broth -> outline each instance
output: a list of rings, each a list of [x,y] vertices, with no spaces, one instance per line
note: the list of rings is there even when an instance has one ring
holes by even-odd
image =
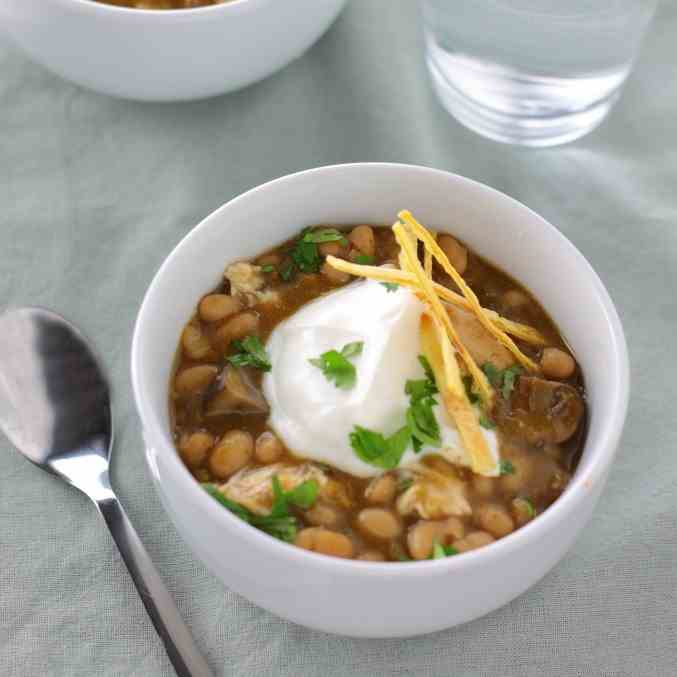
[[[95,0],[97,1],[106,4],[124,7],[149,10],[164,10],[187,9],[192,9],[211,5],[222,4],[230,0]]]
[[[368,560],[398,561],[446,556],[481,547],[523,526],[545,510],[562,493],[575,469],[584,440],[585,411],[576,407],[577,421],[562,422],[560,427],[576,423],[573,434],[542,434],[544,422],[536,413],[514,418],[522,396],[532,399],[541,381],[584,402],[583,378],[556,326],[532,294],[507,274],[463,246],[463,278],[474,291],[483,307],[538,330],[546,340],[544,348],[515,339],[523,353],[541,364],[551,381],[519,375],[508,398],[499,397],[493,413],[500,448],[502,475],[495,477],[475,475],[469,468],[453,465],[437,454],[425,455],[420,465],[457,483],[470,507],[470,514],[426,514],[421,509],[403,513],[399,507],[413,480],[406,468],[393,468],[373,478],[358,477],[338,469],[297,457],[269,428],[269,411],[213,414],[209,405],[218,394],[230,356],[242,349],[231,342],[251,333],[265,342],[277,326],[313,300],[323,297],[354,280],[326,266],[324,254],[328,252],[350,259],[379,265],[395,261],[399,250],[390,228],[359,226],[371,229],[374,245],[370,254],[361,253],[351,230],[347,247],[336,243],[318,245],[317,273],[296,270],[290,256],[298,237],[263,253],[253,261],[265,279],[263,291],[274,295],[274,303],[255,299],[232,301],[232,287],[227,279],[209,293],[189,323],[177,353],[169,405],[175,442],[186,465],[198,481],[223,488],[235,474],[246,484],[258,469],[262,481],[269,483],[278,473],[285,490],[298,484],[293,477],[319,477],[324,483],[312,507],[287,502],[288,514],[296,527],[282,538],[324,554]],[[179,382],[179,377],[195,366],[204,370],[194,389]],[[245,366],[248,386],[260,393],[263,371]],[[451,289],[456,285],[435,265],[432,278]],[[267,490],[263,502],[270,508],[273,494]],[[233,319],[244,318],[243,328],[233,327]]]

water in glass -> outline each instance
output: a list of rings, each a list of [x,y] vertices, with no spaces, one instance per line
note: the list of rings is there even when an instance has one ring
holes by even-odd
[[[472,129],[495,140],[537,146],[554,145],[578,138],[599,124],[616,101],[638,51],[639,45],[656,8],[657,0],[422,0],[427,59],[434,86],[443,105],[461,122]]]

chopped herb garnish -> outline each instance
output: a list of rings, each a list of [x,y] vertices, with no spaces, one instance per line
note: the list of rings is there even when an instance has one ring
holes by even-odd
[[[317,245],[328,242],[337,242],[345,246],[348,242],[343,233],[334,228],[306,228],[288,252],[288,258],[278,271],[283,281],[290,281],[297,271],[304,273],[315,273],[319,272],[322,261]]]
[[[510,460],[504,459],[499,460],[499,472],[501,476],[510,475],[515,474],[515,468],[513,464]]]
[[[291,504],[303,509],[310,508],[317,498],[319,490],[318,483],[314,480],[307,480],[288,492],[284,492],[276,475],[272,477],[273,497],[273,505],[269,515],[258,515],[242,505],[227,498],[214,484],[206,483],[201,486],[215,499],[239,518],[274,537],[287,542],[292,542],[296,536],[298,525],[296,517],[289,512],[289,505]]]
[[[342,245],[347,246],[348,242],[344,234],[334,228],[321,228],[317,229],[312,229],[304,231],[301,238],[303,242],[318,244],[338,241]]]
[[[342,348],[341,353],[345,358],[350,358],[359,355],[363,351],[364,342],[360,341],[356,341],[347,344]]]
[[[380,284],[386,288],[387,292],[395,292],[399,288],[399,284],[395,283],[387,282],[381,282]]]
[[[270,273],[275,271],[275,266],[271,264],[266,264],[262,266],[261,267],[262,272],[266,273]]]
[[[482,365],[482,369],[492,386],[499,389],[503,398],[508,400],[516,384],[516,380],[523,370],[519,365],[514,365],[501,370],[496,367],[493,363],[489,362]]]
[[[399,463],[411,439],[411,430],[407,424],[387,438],[381,434],[356,425],[349,437],[351,445],[357,456],[366,463],[387,470],[395,468]]]
[[[433,410],[433,406],[438,402],[432,397],[426,397],[416,400],[412,399],[410,406],[407,411],[406,418],[411,431],[412,439],[412,443],[416,452],[419,452],[424,444],[436,447],[440,446],[441,442],[439,425],[436,419]]]
[[[529,498],[523,497],[519,497],[514,499],[514,503],[520,506],[523,506],[526,513],[529,519],[533,519],[535,515],[535,509],[533,504]]]
[[[273,495],[273,505],[271,511],[271,516],[277,517],[289,515],[289,503],[303,509],[308,509],[313,505],[317,497],[319,490],[319,484],[314,480],[306,480],[290,491],[285,492],[282,487],[276,474],[272,477]]]
[[[357,356],[362,352],[363,346],[363,342],[352,342],[344,346],[340,352],[336,350],[331,350],[321,354],[319,358],[315,358],[309,359],[309,362],[320,369],[329,382],[333,381],[337,388],[345,389],[349,389],[354,386],[357,377],[355,366],[347,359]]]
[[[409,395],[412,400],[416,400],[434,396],[438,392],[435,384],[427,379],[421,379],[419,380],[407,380],[405,387],[405,394]]]
[[[290,253],[292,261],[298,270],[304,273],[315,273],[319,271],[321,263],[321,259],[316,243],[303,240],[297,241]]]
[[[468,399],[471,404],[474,404],[479,402],[481,398],[478,394],[474,392],[473,387],[473,380],[471,376],[467,375],[462,377],[462,379]]]
[[[482,365],[482,370],[486,376],[492,386],[496,387],[500,387],[502,381],[501,372],[492,362],[487,362]]]
[[[280,540],[287,542],[293,542],[296,536],[298,528],[296,518],[290,515],[278,517],[253,515],[249,523],[253,526]]]
[[[398,482],[397,489],[398,493],[402,493],[410,488],[414,483],[414,479],[409,477],[410,478],[403,478]]]
[[[249,522],[252,514],[247,508],[227,498],[214,484],[208,483],[201,484],[206,492],[237,516],[245,521]]]
[[[275,516],[273,515],[263,516],[255,514],[243,506],[226,498],[216,486],[212,484],[203,484],[203,486],[210,495],[239,518],[274,537],[287,542],[292,542],[296,536],[297,528],[296,520],[294,516],[286,515]]]
[[[502,382],[501,392],[504,399],[508,399],[510,396],[516,384],[516,378],[524,371],[519,365],[515,365],[503,370],[503,384]]]
[[[408,562],[413,561],[411,557],[409,557],[407,553],[400,543],[395,542],[391,545],[390,552],[393,557],[398,560],[402,562]]]
[[[420,355],[419,360],[424,370],[426,378],[418,380],[408,380],[405,385],[405,392],[410,398],[410,405],[406,413],[406,419],[411,432],[414,451],[418,453],[425,443],[436,448],[441,442],[439,425],[434,415],[433,408],[437,403],[434,396],[438,391],[432,370],[428,361],[424,356]]]
[[[419,355],[418,360],[424,370],[426,378],[434,384],[436,383],[434,373],[430,364],[427,358],[423,355]],[[435,392],[438,392],[436,385],[435,386]]]
[[[368,255],[360,254],[355,257],[355,263],[361,265],[372,265],[375,261],[374,257]]]
[[[459,554],[459,551],[451,545],[444,546],[435,540],[433,544],[433,548],[429,559],[440,559]]]
[[[480,413],[479,422],[480,426],[486,429],[492,429],[496,427],[495,423],[484,413]]]
[[[230,346],[238,352],[227,358],[230,363],[237,367],[250,366],[267,372],[271,370],[271,363],[263,345],[257,336],[247,336],[246,338],[232,342]]]
[[[294,263],[292,260],[288,260],[280,267],[279,272],[280,277],[284,281],[290,281],[294,273]]]
[[[406,413],[406,424],[388,439],[382,434],[356,425],[350,436],[350,443],[357,456],[367,463],[386,469],[392,469],[398,465],[410,441],[416,453],[420,452],[424,444],[438,448],[441,443],[439,426],[432,409],[437,403],[434,397],[438,392],[433,373],[425,356],[419,356],[419,360],[425,372],[426,379],[408,380],[405,385],[405,392],[410,398],[410,404]]]
[[[437,541],[434,541],[433,547],[430,559],[441,559],[446,557],[446,553],[443,546]]]

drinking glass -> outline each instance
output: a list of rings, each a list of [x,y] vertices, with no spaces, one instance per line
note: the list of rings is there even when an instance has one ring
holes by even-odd
[[[659,0],[421,0],[427,63],[437,95],[450,113],[465,126],[494,140],[531,146],[550,146],[571,141],[591,131],[601,122],[615,103],[637,55],[642,39],[655,12]]]

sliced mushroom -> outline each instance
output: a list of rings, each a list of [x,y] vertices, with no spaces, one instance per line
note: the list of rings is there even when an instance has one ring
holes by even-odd
[[[523,377],[519,379],[518,385],[513,392],[511,399],[512,412],[508,416],[508,424],[512,427],[517,426],[520,432],[532,443],[562,443],[574,435],[582,421],[585,410],[583,399],[577,390],[570,385],[535,377]]]
[[[207,416],[215,416],[234,413],[247,414],[263,414],[269,411],[268,404],[259,389],[252,382],[247,370],[228,365],[219,376],[215,389],[215,393],[208,400],[205,412]]]

